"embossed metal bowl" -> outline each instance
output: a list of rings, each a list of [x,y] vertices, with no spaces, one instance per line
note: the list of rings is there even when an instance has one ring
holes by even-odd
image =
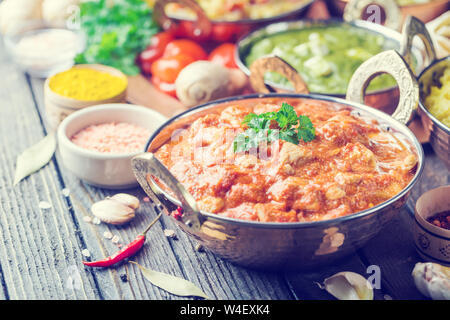
[[[363,245],[387,224],[390,220],[406,202],[411,189],[420,177],[424,163],[422,147],[412,132],[405,126],[418,102],[418,86],[412,72],[399,54],[392,50],[381,53],[362,64],[355,73],[349,85],[347,100],[322,95],[306,94],[272,94],[268,93],[236,97],[212,102],[199,106],[174,117],[160,127],[150,139],[146,151],[132,159],[133,169],[138,180],[145,191],[155,202],[160,204],[170,212],[179,207],[183,207],[183,215],[179,221],[175,220],[179,227],[198,241],[206,248],[224,258],[241,265],[262,269],[304,269],[319,265],[324,265],[351,253]],[[196,119],[207,114],[218,112],[230,105],[238,103],[249,108],[256,102],[282,97],[287,101],[303,99],[317,101],[324,101],[344,106],[362,114],[378,120],[381,124],[389,127],[403,136],[417,155],[418,161],[414,177],[405,188],[391,199],[366,210],[335,219],[313,222],[285,223],[258,222],[229,218],[206,212],[200,212],[194,199],[183,186],[153,154],[157,150],[170,139],[174,130],[187,127]],[[372,76],[381,72],[388,72],[400,83],[400,100],[398,108],[392,116],[362,104],[363,90]],[[256,90],[265,91],[263,78],[252,81]],[[172,195],[155,183],[154,176],[165,183],[175,196]],[[256,64],[255,69],[270,65],[270,59]],[[285,64],[278,68],[289,70],[289,65]],[[296,73],[291,71],[290,76],[295,77]]]
[[[244,34],[264,25],[276,22],[289,20],[300,17],[315,0],[303,0],[294,10],[278,15],[271,17],[259,19],[245,19],[229,21],[225,20],[210,20],[206,15],[202,8],[193,0],[157,0],[154,9],[154,18],[163,29],[169,29],[181,36],[190,38],[196,40],[205,41],[210,40],[220,42],[234,41]],[[168,16],[165,11],[165,6],[170,3],[176,3],[190,9],[197,15],[197,20],[185,19],[178,17]]]
[[[419,82],[420,94],[419,112],[423,126],[430,136],[430,144],[437,155],[445,164],[448,170],[450,170],[450,129],[429,112],[424,103],[425,98],[430,94],[431,86],[435,85],[438,80],[443,73],[445,69],[450,68],[450,56],[436,61],[426,68],[420,75],[418,81]]]
[[[247,74],[251,74],[245,60],[254,43],[269,36],[285,32],[318,27],[341,26],[345,25],[365,30],[369,32],[378,34],[383,36],[386,42],[391,42],[395,47],[390,49],[401,50],[401,44],[405,38],[409,38],[416,34],[422,36],[415,29],[406,24],[403,32],[404,36],[398,32],[374,23],[359,20],[348,22],[336,19],[328,20],[305,20],[272,24],[256,30],[242,38],[238,43],[235,55],[236,61],[240,69]],[[368,92],[365,97],[365,104],[381,110],[391,114],[396,107],[399,95],[398,87],[394,86],[379,90]],[[416,64],[414,69],[417,75],[424,68],[427,58],[431,53],[426,46],[425,49],[422,44],[415,42],[411,48],[411,53]],[[268,81],[267,83],[272,89],[272,91],[292,92],[292,88]],[[345,94],[329,94],[333,97],[344,98]],[[423,38],[430,37],[426,33]],[[426,30],[424,26],[422,30]]]

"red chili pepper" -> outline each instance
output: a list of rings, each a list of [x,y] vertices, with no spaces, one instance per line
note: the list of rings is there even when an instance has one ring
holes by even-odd
[[[109,267],[130,257],[137,253],[143,246],[146,238],[146,234],[154,224],[158,221],[162,214],[161,212],[150,224],[144,231],[144,232],[138,235],[135,240],[119,251],[113,255],[106,258],[102,260],[90,262],[86,261],[81,261],[84,265],[92,267]]]
[[[183,213],[183,209],[180,207],[178,207],[174,213],[173,211],[173,216],[176,220],[180,221],[182,217]]]

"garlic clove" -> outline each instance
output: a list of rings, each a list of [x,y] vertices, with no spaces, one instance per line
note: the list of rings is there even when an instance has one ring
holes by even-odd
[[[450,300],[450,268],[434,263],[429,262],[427,263],[417,263],[412,271],[412,275],[416,286],[421,293],[426,296],[435,300]]]
[[[92,213],[100,220],[106,223],[118,225],[123,224],[134,218],[135,214],[134,209],[114,199],[110,198],[110,199],[101,200],[93,204],[91,208]]]
[[[365,278],[358,274],[353,272],[340,272],[330,277],[325,279],[322,287],[320,288],[324,289],[339,300],[373,300],[373,289],[371,285]]]
[[[140,204],[140,202],[138,198],[132,195],[123,193],[119,193],[111,197],[110,199],[113,199],[120,202],[125,205],[135,210],[139,208]]]

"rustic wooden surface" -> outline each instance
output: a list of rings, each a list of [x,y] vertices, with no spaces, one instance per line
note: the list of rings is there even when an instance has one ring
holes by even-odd
[[[103,232],[108,231],[120,236],[123,245],[129,242],[157,215],[151,203],[143,203],[134,220],[121,228],[103,224],[95,225],[83,221],[83,216],[90,215],[89,210],[92,203],[114,193],[87,185],[65,170],[58,153],[46,167],[12,187],[16,157],[25,149],[38,141],[52,129],[47,125],[43,101],[43,81],[27,77],[7,58],[4,47],[0,46],[0,143],[1,147],[0,160],[0,299],[179,299],[145,281],[135,265],[123,264],[113,269],[104,270],[85,268],[81,262],[83,249],[88,249],[94,259],[101,258],[115,252],[118,248],[111,241],[103,238]],[[316,285],[325,278],[344,269],[366,275],[367,266],[377,265],[381,268],[382,286],[380,290],[375,290],[375,299],[421,299],[425,298],[416,290],[410,274],[415,263],[421,261],[413,246],[411,230],[411,215],[405,207],[398,212],[397,217],[375,238],[355,254],[335,264],[309,272],[283,272],[273,273],[250,270],[229,263],[208,252],[199,253],[195,249],[196,243],[179,230],[168,217],[163,217],[148,234],[149,240],[142,251],[134,259],[142,265],[160,271],[186,278],[199,286],[213,299],[334,299]],[[430,188],[449,184],[448,172],[429,147],[425,145],[426,165],[422,178],[412,191],[410,205],[421,194]],[[165,228],[175,229],[179,240],[168,239],[162,234]],[[38,208],[39,201],[49,201],[53,207],[48,210],[42,210]],[[145,195],[138,189],[126,190],[142,199]],[[61,193],[67,187],[71,193],[67,198]],[[127,275],[127,281],[122,281],[123,275]]]

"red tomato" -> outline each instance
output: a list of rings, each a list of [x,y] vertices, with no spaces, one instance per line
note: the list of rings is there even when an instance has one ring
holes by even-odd
[[[197,28],[198,28],[197,24],[192,22],[193,21],[181,21],[178,25],[178,26],[175,30],[177,37],[182,38],[187,38],[192,39],[195,41],[203,42],[209,39],[211,34],[211,30],[206,30],[204,31],[200,34],[197,33]]]
[[[240,25],[226,24],[218,24],[213,26],[212,33],[212,38],[216,41],[221,43],[226,42],[235,41],[236,38],[240,35],[244,33],[245,33],[248,28]]]
[[[213,50],[210,54],[208,58],[208,60],[213,62],[218,63],[228,68],[238,68],[236,63],[235,60],[235,51],[236,47],[234,44],[230,43],[227,43],[220,45]]]
[[[196,60],[192,57],[185,54],[179,54],[174,56],[168,57],[163,57],[157,60],[153,63],[151,67],[151,71],[152,75],[157,77],[164,82],[170,83],[174,83],[180,71],[186,66]]]
[[[146,73],[151,73],[151,64],[162,56],[166,47],[168,43],[174,39],[174,37],[172,33],[168,31],[164,31],[166,32],[161,32],[153,36],[151,39],[150,45],[142,52],[139,55],[138,59],[142,70]]]
[[[207,55],[203,48],[195,42],[191,40],[183,39],[177,39],[179,40],[174,40],[168,43],[164,52],[163,57],[170,57],[175,56],[181,54],[190,56],[196,60],[205,60],[207,57]]]
[[[151,79],[152,84],[160,91],[173,97],[177,98],[176,93],[176,87],[174,83],[170,83],[164,82],[162,80],[155,76],[154,75]]]

